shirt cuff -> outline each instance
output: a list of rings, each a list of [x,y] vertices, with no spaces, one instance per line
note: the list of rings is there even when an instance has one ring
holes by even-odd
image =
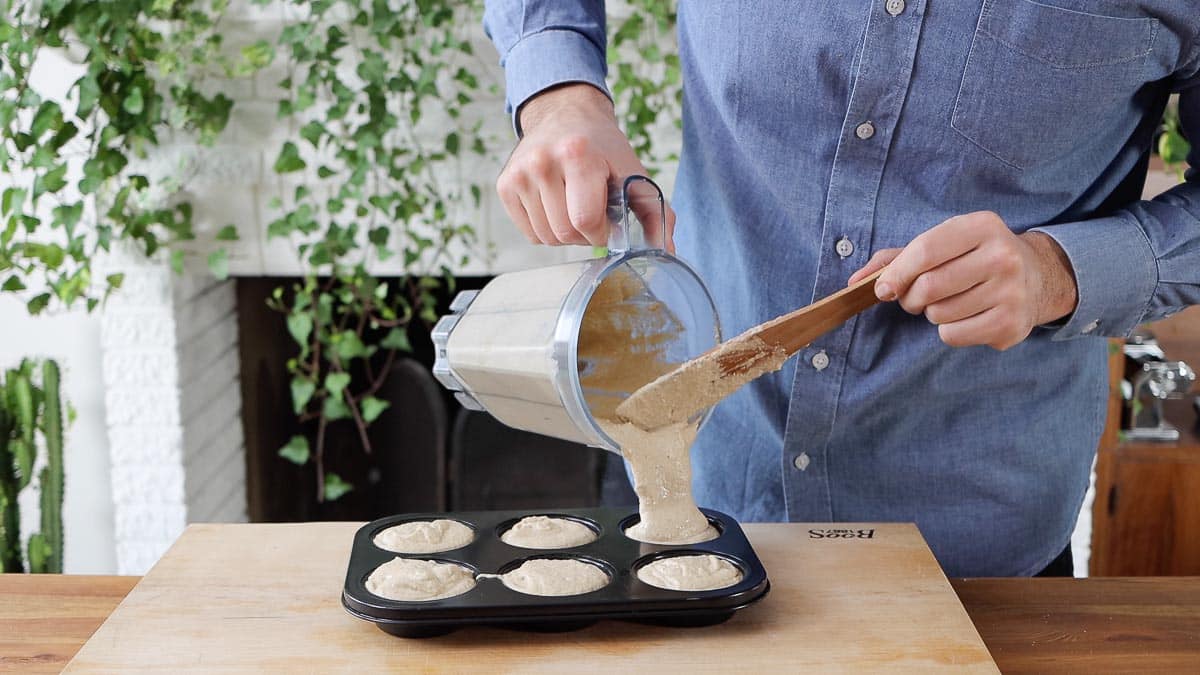
[[[1061,323],[1052,324],[1045,327],[1054,330],[1053,340],[1064,340],[1087,336],[1125,337],[1143,321],[1158,283],[1158,266],[1149,240],[1140,225],[1132,215],[1125,213],[1102,218],[1034,228],[1029,231],[1041,232],[1054,239],[1065,252],[1072,266],[1077,286],[1077,304],[1074,312]]]
[[[537,94],[556,85],[573,82],[590,83],[611,99],[612,95],[605,84],[606,64],[604,51],[585,36],[575,31],[552,29],[528,35],[517,42],[509,51],[503,60],[506,82],[506,110],[512,116],[514,129],[521,136],[518,114],[522,105]]]

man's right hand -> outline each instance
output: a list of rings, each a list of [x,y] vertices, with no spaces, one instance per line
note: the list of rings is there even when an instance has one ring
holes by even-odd
[[[599,90],[588,84],[569,84],[548,90],[531,99],[521,107],[519,121],[524,134],[497,180],[497,191],[509,216],[531,242],[552,245],[574,244],[603,246],[607,243],[609,230],[606,214],[609,181],[647,172],[618,126],[611,101]],[[673,251],[674,214],[668,207],[666,229],[662,239],[668,251]],[[647,241],[659,241],[659,233],[647,231]],[[650,222],[643,218],[647,228],[655,227],[658,223]]]

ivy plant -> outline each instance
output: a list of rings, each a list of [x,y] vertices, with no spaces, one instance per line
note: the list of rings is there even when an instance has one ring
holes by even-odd
[[[235,103],[222,84],[282,62],[287,73],[278,84],[279,122],[294,131],[272,151],[272,170],[288,188],[275,196],[267,236],[291,241],[307,272],[300,282],[277,288],[268,303],[283,314],[298,351],[287,360],[294,413],[310,427],[278,451],[284,459],[316,468],[318,500],[336,499],[354,487],[324,467],[325,437],[331,424],[353,424],[365,451],[372,451],[368,428],[389,406],[377,395],[398,355],[409,350],[408,325],[433,322],[438,290],[453,290],[449,269],[479,251],[471,221],[485,188],[461,179],[463,167],[511,142],[486,137],[481,130],[483,117],[501,114],[492,104],[472,105],[487,85],[484,62],[496,56],[475,54],[470,36],[480,36],[481,0],[417,0],[396,6],[365,0],[286,0],[292,18],[277,36],[232,51],[223,43],[221,25],[229,0],[131,0],[127,1],[33,0],[3,4],[5,20],[0,25],[0,167],[6,182],[0,197],[0,291],[22,296],[33,315],[53,306],[94,308],[123,283],[120,271],[97,280],[91,266],[98,255],[125,241],[150,256],[169,253],[173,268],[182,269],[183,243],[195,239],[192,206],[174,194],[180,186],[149,174],[143,161],[165,142],[212,145],[225,128]],[[628,134],[651,168],[674,159],[656,143],[658,124],[677,122],[680,97],[678,58],[666,46],[675,21],[674,3],[661,0],[628,0],[632,13],[610,32],[613,91]],[[83,69],[65,100],[44,99],[31,84],[31,74],[49,49],[69,54]],[[207,255],[210,270],[220,278],[229,272],[225,251],[218,247]],[[376,261],[399,261],[400,275],[383,280],[370,273]],[[230,224],[216,234],[217,243],[237,238],[237,230]]]
[[[316,432],[294,436],[278,453],[295,464],[315,463],[318,501],[337,499],[353,486],[325,468],[325,440],[329,425],[344,420],[355,425],[363,450],[372,451],[368,427],[390,404],[376,396],[398,354],[411,350],[406,330],[413,320],[430,324],[437,319],[435,291],[454,282],[449,267],[465,264],[477,241],[470,219],[480,202],[482,186],[461,180],[461,164],[489,154],[480,117],[465,114],[480,90],[480,66],[469,39],[479,22],[481,3],[441,0],[402,3],[399,8],[354,0],[304,1],[304,17],[284,27],[276,49],[287,65],[278,112],[281,122],[298,127],[298,136],[281,144],[272,167],[293,186],[272,201],[278,215],[268,224],[268,236],[292,240],[308,271],[298,284],[276,288],[269,304],[283,313],[300,353],[287,361],[294,412]],[[386,281],[371,275],[371,264],[388,260],[398,261],[400,276]]]
[[[610,32],[608,56],[612,92],[620,121],[633,147],[652,175],[658,173],[663,167],[679,160],[674,145],[662,143],[664,133],[677,131],[682,125],[682,83],[679,56],[675,48],[676,4],[673,0],[627,0],[629,16],[620,21]]]
[[[1157,150],[1166,168],[1175,170],[1180,181],[1184,180],[1184,176],[1187,158],[1191,148],[1189,141],[1183,136],[1179,116],[1177,97],[1171,101],[1166,110],[1161,125],[1161,134],[1158,140]]]
[[[372,451],[368,427],[390,404],[376,397],[397,354],[409,350],[406,328],[414,320],[430,326],[436,319],[434,291],[453,284],[450,265],[463,265],[477,238],[469,221],[481,199],[482,186],[444,178],[461,175],[459,163],[487,155],[495,140],[481,135],[482,115],[500,115],[499,110],[468,108],[480,92],[481,64],[468,37],[479,32],[481,3],[423,0],[393,11],[380,4],[333,0],[308,3],[308,17],[285,28],[278,49],[288,60],[289,75],[279,85],[286,93],[278,114],[300,126],[300,139],[283,143],[273,167],[277,173],[302,175],[290,194],[279,197],[280,215],[269,226],[269,235],[293,239],[310,272],[299,284],[275,289],[270,305],[287,315],[288,330],[301,351],[288,361],[294,410],[301,420],[315,424],[315,444],[304,434],[293,436],[279,453],[296,464],[316,464],[318,500],[336,499],[353,487],[323,466],[328,425],[347,419],[355,425],[363,448]],[[662,0],[631,0],[632,13],[609,34],[614,96],[632,142],[650,165],[673,160],[674,154],[658,153],[656,126],[665,118],[678,127],[681,92],[678,56],[661,45],[674,43],[675,3]],[[400,256],[404,274],[385,282],[370,275],[370,262]]]
[[[228,122],[233,100],[219,92],[206,94],[205,80],[244,77],[262,65],[266,43],[255,43],[232,55],[223,48],[219,20],[226,8],[225,0],[208,2],[47,0],[3,4],[4,20],[0,24],[0,173],[6,186],[0,195],[0,291],[23,296],[30,314],[38,314],[55,302],[66,308],[83,302],[90,311],[123,282],[121,272],[93,279],[92,262],[117,241],[129,242],[150,256],[166,246],[193,239],[192,207],[186,201],[163,201],[137,162],[169,135],[210,145]],[[67,101],[44,99],[30,83],[36,65],[51,49],[70,54],[83,64],[84,73],[72,84]],[[219,272],[224,253],[214,253],[210,262]],[[236,238],[236,231],[227,226],[217,238]],[[177,249],[173,261],[178,268],[183,253]]]

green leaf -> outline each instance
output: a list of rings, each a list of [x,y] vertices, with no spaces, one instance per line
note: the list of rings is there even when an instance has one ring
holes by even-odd
[[[445,137],[445,151],[451,155],[457,155],[459,151],[460,143],[459,135],[455,132],[452,132]]]
[[[300,136],[310,143],[313,147],[317,147],[322,136],[326,131],[325,126],[318,121],[314,120],[304,125],[300,130]]]
[[[208,254],[207,264],[210,271],[216,279],[221,280],[228,278],[228,257],[227,252],[223,249],[219,249]]]
[[[239,70],[243,75],[263,68],[270,64],[274,56],[274,50],[271,44],[264,40],[259,40],[253,44],[242,47],[241,54],[245,66]]]
[[[336,473],[326,473],[324,479],[324,499],[327,501],[335,501],[353,489],[352,485],[344,481]]]
[[[335,345],[336,352],[339,358],[345,363],[355,358],[364,357],[370,355],[368,350],[357,333],[353,331],[343,331],[336,340]]]
[[[308,378],[300,377],[294,377],[291,381],[290,386],[294,412],[298,415],[304,410],[311,399],[316,389],[314,382]]]
[[[326,398],[323,404],[322,413],[328,421],[334,421],[351,417],[351,412],[342,398]]]
[[[309,442],[305,436],[295,435],[278,451],[278,455],[292,462],[297,465],[304,465],[308,461],[310,454]]]
[[[79,89],[79,101],[76,115],[80,118],[87,118],[99,100],[100,96],[100,88],[97,79],[95,75],[89,74],[80,78],[76,83]]]
[[[114,290],[118,289],[122,286],[124,278],[124,273],[114,273],[106,276],[107,285]]]
[[[170,258],[170,265],[173,271],[177,274],[182,274],[184,270],[184,263],[185,253],[181,250],[177,249],[171,251]]]
[[[0,196],[0,213],[6,216],[11,212],[20,211],[25,197],[26,192],[23,188],[9,187],[4,190],[1,198]]]
[[[43,293],[34,297],[27,302],[27,309],[30,314],[35,316],[41,313],[47,306],[51,298],[51,293]]]
[[[1173,129],[1168,129],[1159,137],[1158,151],[1164,163],[1169,164],[1174,164],[1186,161],[1187,156],[1190,150],[1190,146],[1187,140],[1177,131]]]
[[[55,221],[70,231],[77,225],[81,218],[83,213],[83,204],[82,201],[79,202],[64,204],[55,207],[53,210]]]
[[[122,104],[122,109],[132,115],[140,115],[144,109],[144,101],[141,89],[135,86],[126,96]]]
[[[382,348],[389,349],[395,349],[404,352],[411,352],[412,348],[406,332],[403,327],[394,327],[388,333],[383,340],[379,343]]]
[[[289,332],[298,345],[303,348],[307,349],[313,325],[311,314],[305,313],[294,313],[287,316],[287,326]]]
[[[465,68],[460,67],[455,74],[455,79],[463,84],[470,89],[475,89],[478,85],[477,79],[474,74],[473,74]]]
[[[230,224],[225,226],[216,234],[215,239],[219,241],[236,241],[239,239],[239,235],[236,226]]]
[[[339,400],[342,398],[345,388],[349,385],[351,378],[349,374],[344,372],[330,372],[325,379],[325,388],[329,394],[329,398]]]
[[[16,274],[12,274],[0,287],[0,291],[9,292],[15,292],[25,290],[26,286]]]
[[[50,142],[50,147],[55,150],[59,149],[78,134],[78,128],[73,122],[65,122],[54,135]]]
[[[390,406],[389,402],[378,399],[372,396],[366,396],[360,403],[361,410],[364,421],[369,424],[379,417],[379,415]]]
[[[307,166],[303,159],[299,156],[299,151],[296,145],[290,141],[284,143],[279,155],[274,165],[275,172],[280,174],[293,172],[301,170]]]
[[[40,138],[44,133],[55,125],[57,121],[61,121],[62,116],[57,103],[50,101],[44,101],[38,108],[31,123],[30,132],[35,139]]]
[[[65,251],[56,244],[28,243],[24,245],[24,252],[26,257],[38,260],[48,269],[52,270],[58,268],[63,262],[65,258]]]
[[[55,193],[62,189],[66,184],[66,177],[67,165],[64,163],[35,178],[32,195],[35,200],[41,195],[45,193]]]

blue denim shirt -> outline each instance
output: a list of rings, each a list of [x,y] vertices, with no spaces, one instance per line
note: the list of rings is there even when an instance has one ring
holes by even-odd
[[[683,147],[675,191],[677,251],[711,284],[728,336],[837,290],[878,248],[899,247],[953,214],[995,210],[1017,233],[1036,228],[1054,237],[1066,251],[1078,282],[1079,306],[1061,325],[1041,329],[1010,351],[945,347],[932,324],[891,304],[881,305],[810,345],[779,372],[760,379],[722,402],[692,449],[697,501],[746,521],[916,521],[945,570],[953,576],[1027,575],[1040,570],[1067,546],[1081,503],[1106,412],[1106,336],[1123,336],[1137,325],[1200,302],[1200,173],[1154,201],[1139,201],[1149,148],[1168,95],[1180,91],[1183,127],[1194,142],[1190,165],[1200,167],[1200,3],[1190,0],[985,0],[981,2],[902,0],[679,2],[679,45],[684,77]],[[485,22],[505,66],[510,113],[547,86],[576,80],[605,88],[604,7],[600,0],[488,0]]]

